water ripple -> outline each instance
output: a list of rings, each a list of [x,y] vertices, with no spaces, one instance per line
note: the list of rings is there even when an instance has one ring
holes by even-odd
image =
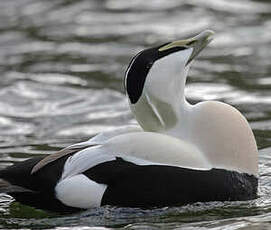
[[[1,1],[0,14],[0,72],[0,168],[35,155],[48,154],[75,142],[85,140],[101,131],[110,130],[135,122],[123,93],[122,80],[127,65],[132,56],[142,49],[172,40],[191,36],[208,27],[216,31],[215,39],[193,64],[188,80],[186,95],[192,103],[204,100],[219,100],[237,107],[248,119],[253,129],[260,150],[259,169],[260,179],[259,198],[253,201],[239,202],[213,202],[204,204],[200,203],[179,207],[148,210],[105,207],[67,216],[41,211],[12,202],[12,197],[0,194],[0,228],[75,229],[121,229],[267,229],[271,218],[269,213],[271,209],[270,189],[271,115],[270,47],[271,43],[271,5],[269,1],[245,0],[228,1],[224,0],[190,0],[180,1],[152,0],[148,1],[138,0],[131,1],[121,0],[88,1],[84,0],[73,1],[65,0],[48,1],[34,0]]]

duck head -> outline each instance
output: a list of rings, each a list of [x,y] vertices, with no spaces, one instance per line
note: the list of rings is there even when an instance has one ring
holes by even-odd
[[[130,106],[138,122],[145,131],[154,131],[163,132],[172,128],[177,125],[179,117],[181,116],[180,104],[186,103],[184,95],[184,89],[187,76],[191,63],[200,52],[212,39],[214,32],[207,30],[192,38],[184,40],[180,40],[167,43],[160,46],[144,50],[137,54],[130,63],[126,72],[125,79],[125,86],[129,101]]]

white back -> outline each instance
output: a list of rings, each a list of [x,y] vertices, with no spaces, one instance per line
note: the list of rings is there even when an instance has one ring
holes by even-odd
[[[202,153],[194,146],[182,140],[180,140],[174,137],[162,134],[150,132],[139,132],[137,133],[131,133],[114,137],[104,144],[103,148],[107,151],[113,153],[114,155],[129,159],[135,158],[143,161],[150,162],[154,164],[158,163],[159,164],[177,166],[181,167],[199,169],[206,170],[212,167]],[[137,164],[141,164],[138,161]],[[145,165],[145,162],[141,163]]]
[[[186,142],[170,136],[158,133],[144,132],[137,132],[135,133],[130,133],[117,136],[110,139],[103,144],[90,147],[80,151],[68,158],[65,164],[61,180],[68,178],[81,173],[90,168],[102,163],[114,160],[118,157],[120,157],[127,161],[140,165],[166,165],[203,170],[207,170],[213,168],[206,158],[198,149]]]

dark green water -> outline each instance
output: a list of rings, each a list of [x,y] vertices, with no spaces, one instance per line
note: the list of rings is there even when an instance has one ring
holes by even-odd
[[[122,86],[124,71],[132,56],[142,49],[172,40],[191,36],[207,28],[216,31],[216,38],[194,63],[189,75],[186,95],[190,101],[213,100],[223,101],[237,107],[248,119],[256,137],[259,149],[260,173],[259,198],[253,201],[243,202],[223,202],[199,203],[182,207],[178,207],[148,210],[105,207],[70,215],[61,215],[35,209],[15,203],[8,195],[0,194],[0,228],[49,229],[95,229],[99,226],[103,229],[117,228],[124,229],[269,229],[271,205],[271,85],[271,1],[233,0],[192,0],[186,1],[170,0],[136,0],[132,1],[120,0],[80,0],[76,1],[64,0],[47,1],[37,0],[0,0],[0,168],[39,154],[48,154],[73,143],[85,140],[99,132],[109,130],[135,122],[129,110]]]

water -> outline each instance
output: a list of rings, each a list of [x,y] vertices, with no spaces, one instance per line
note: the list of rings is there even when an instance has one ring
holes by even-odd
[[[61,215],[31,208],[12,201],[11,197],[0,194],[0,228],[49,229],[95,229],[104,229],[267,229],[271,219],[271,193],[270,163],[271,155],[271,64],[271,1],[233,0],[186,1],[170,0],[136,0],[132,1],[120,0],[80,0],[76,1],[62,0],[51,1],[33,0],[0,1],[0,164],[1,168],[32,156],[51,153],[70,144],[85,140],[101,131],[110,130],[135,122],[130,112],[123,92],[122,81],[125,69],[133,55],[142,49],[172,40],[191,36],[207,28],[217,31],[215,39],[194,63],[189,75],[186,94],[191,103],[203,100],[219,100],[235,106],[247,117],[255,135],[260,152],[260,163],[259,198],[253,201],[241,202],[224,202],[198,203],[182,207],[163,208],[150,210],[109,207],[88,210],[77,214]]]

